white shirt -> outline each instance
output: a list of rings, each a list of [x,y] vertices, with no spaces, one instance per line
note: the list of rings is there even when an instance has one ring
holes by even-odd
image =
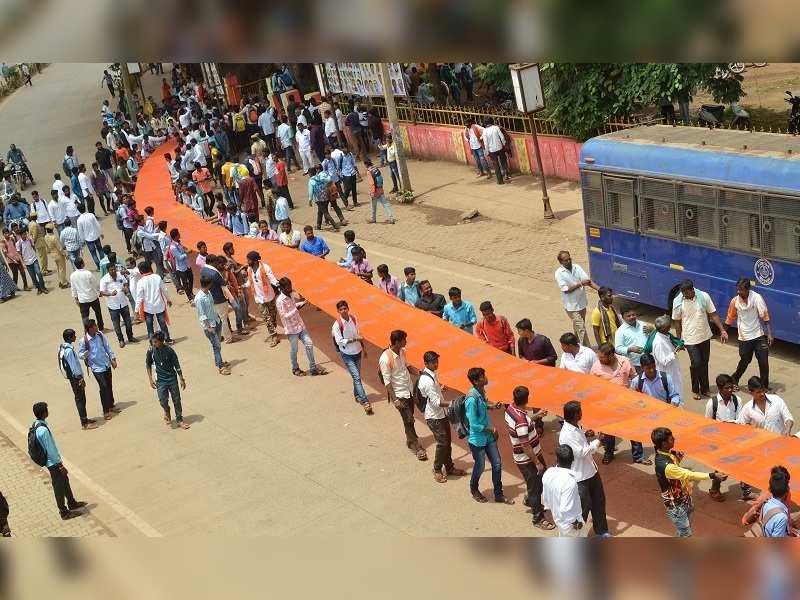
[[[68,199],[63,193],[61,197],[64,204],[66,215],[71,218],[80,216],[80,212],[77,208],[77,204],[80,200],[73,192]]]
[[[40,197],[40,199],[34,203],[34,208],[37,214],[37,223],[43,224],[47,223],[51,221],[51,217],[49,213],[49,205],[44,199]]]
[[[336,134],[336,123],[333,117],[329,117],[325,122],[325,126],[324,132],[326,137],[332,136]]]
[[[190,115],[188,111],[186,111],[178,115],[179,123],[181,129],[187,129],[190,124]]]
[[[301,112],[297,117],[297,124],[301,124],[302,123],[307,129],[308,125],[305,115]]]
[[[580,266],[573,263],[571,272],[561,266],[557,269],[554,274],[556,282],[561,292],[561,297],[565,310],[570,311],[579,311],[585,309],[588,303],[585,287],[581,286],[571,292],[567,292],[568,289],[579,282],[590,279],[586,273]]]
[[[106,293],[112,293],[116,290],[116,295],[109,296],[105,296],[108,308],[116,310],[121,309],[129,305],[128,300],[123,288],[124,284],[127,283],[127,279],[118,272],[114,280],[109,272],[100,279],[100,291]]]
[[[32,240],[29,236],[24,239],[18,239],[15,245],[16,249],[20,252],[24,265],[32,265],[37,259],[37,255]]]
[[[360,341],[353,339],[359,336],[359,332],[356,319],[351,315],[349,319],[345,321],[339,318],[333,322],[331,330],[334,340],[340,352],[351,356],[359,354],[363,349]]]
[[[112,150],[117,150],[118,146],[116,137],[110,129],[106,135],[106,143],[108,147]]]
[[[292,145],[291,138],[291,128],[287,123],[283,123],[277,127],[277,136],[280,140],[282,149],[288,147]]]
[[[81,239],[87,242],[91,242],[99,239],[102,233],[102,229],[100,224],[95,215],[90,212],[85,212],[78,217],[77,222],[77,228]]]
[[[67,218],[64,204],[58,200],[51,200],[47,205],[48,213],[52,222],[53,222],[59,225],[65,222]]]
[[[485,147],[488,152],[497,152],[503,149],[506,140],[502,133],[497,125],[494,125],[487,127],[483,130],[482,137]]]
[[[337,166],[337,171],[341,163],[344,154],[339,148],[335,148],[335,149],[331,151],[331,158]]]
[[[753,400],[749,401],[742,409],[737,422],[776,433],[782,434],[785,428],[786,421],[790,420],[794,421],[793,417],[787,406],[782,398],[775,394],[766,394],[765,414],[755,405]]]
[[[472,150],[481,149],[481,137],[483,132],[483,128],[476,124],[473,124],[469,129],[465,129],[465,133],[464,138],[470,143],[470,147]]]
[[[299,151],[303,152],[309,152],[311,149],[311,134],[309,129],[304,129],[302,132],[298,131],[297,135]]]
[[[576,427],[565,421],[559,435],[559,444],[565,444],[570,446],[573,451],[574,457],[572,469],[575,473],[578,482],[589,479],[597,473],[597,467],[592,455],[599,449],[601,443],[598,438],[589,443],[581,427]]]
[[[672,384],[678,391],[682,391],[682,374],[677,354],[668,334],[657,332],[653,340],[652,349],[652,354],[656,362],[656,366],[657,370],[662,371],[668,374],[672,380]]]
[[[588,374],[597,359],[597,355],[591,348],[580,345],[578,351],[574,356],[567,352],[563,353],[560,360],[559,367],[570,371]]]
[[[262,282],[259,268],[253,270],[253,281],[254,283],[253,290],[254,299],[257,304],[265,304],[275,299],[275,293],[272,285],[278,286],[278,281],[271,268],[267,263],[261,262],[264,272],[268,281]],[[244,287],[250,287],[249,279],[244,285]]]
[[[737,321],[738,335],[738,339],[742,341],[748,341],[762,337],[764,333],[761,322],[763,320],[769,320],[769,313],[765,302],[760,294],[751,290],[746,301],[743,301],[737,294],[731,301],[728,313],[729,319],[733,312]]]
[[[135,299],[136,295],[136,291],[137,283],[141,275],[137,267],[132,268],[126,267],[127,272],[127,276],[129,284],[129,290],[131,294]]]
[[[410,375],[408,371],[405,352],[402,348],[399,355],[394,353],[389,347],[382,354],[379,360],[379,367],[386,385],[391,385],[397,398],[411,398],[412,387]]]
[[[144,312],[153,315],[161,313],[166,310],[167,290],[162,278],[156,274],[149,274],[140,278],[136,285],[136,293],[134,297],[136,304],[136,312],[139,313],[140,307],[144,306]]]
[[[85,269],[80,269],[73,272],[70,276],[70,284],[72,296],[82,303],[94,302],[99,296],[99,284],[93,273]]]
[[[712,334],[707,315],[716,312],[716,308],[709,295],[704,292],[695,289],[695,297],[691,300],[684,298],[681,304],[673,308],[672,315],[672,320],[681,320],[682,326],[682,331],[681,336],[686,345],[697,345],[711,338]],[[697,297],[702,294],[704,296],[705,306],[705,311],[701,308]]]
[[[442,419],[446,417],[445,409],[440,406],[443,399],[442,390],[436,373],[426,367],[421,373],[417,385],[419,391],[427,400],[424,416],[425,419]]]
[[[90,177],[84,172],[78,173],[78,180],[81,186],[82,194],[85,198],[88,194],[95,195],[95,191],[92,185]]]
[[[575,530],[573,524],[577,521],[584,523],[582,515],[582,509],[575,472],[561,467],[554,466],[548,468],[542,476],[542,494],[541,498],[543,506],[550,511],[554,521],[558,528],[560,537],[571,537],[579,534],[585,527],[580,530]]]
[[[733,395],[732,399],[726,405],[721,398],[720,394],[716,394],[717,404],[717,411],[716,420],[723,422],[734,423],[738,422],[739,417],[743,409],[743,404],[742,399]],[[705,409],[705,418],[713,418],[713,397],[707,401]],[[734,404],[733,398],[737,398],[738,402]]]
[[[266,108],[268,109],[259,116],[257,122],[262,131],[266,135],[271,135],[275,132],[274,125],[274,116],[272,108]]]
[[[287,234],[284,232],[280,232],[279,237],[279,244],[286,246],[297,246],[300,244],[302,236],[299,230],[295,230]]]
[[[51,187],[51,189],[57,191],[60,195],[62,194],[62,190],[65,184],[61,179],[54,179],[54,181]]]

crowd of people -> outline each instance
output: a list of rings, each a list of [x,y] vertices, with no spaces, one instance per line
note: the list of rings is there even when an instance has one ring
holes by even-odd
[[[297,377],[325,375],[301,311],[306,303],[287,276],[274,272],[258,251],[250,251],[240,263],[234,246],[238,236],[260,239],[326,259],[332,249],[318,233],[324,222],[333,230],[349,225],[337,201],[348,211],[357,207],[357,183],[368,177],[373,223],[379,203],[393,223],[380,169],[368,158],[371,140],[398,186],[390,135],[365,141],[335,104],[311,102],[295,109],[292,123],[273,106],[246,98],[238,109],[214,109],[202,85],[178,76],[171,86],[163,79],[161,106],[146,106],[133,120],[103,104],[100,137],[90,175],[72,147],[67,147],[61,168],[69,184],[56,172],[48,204],[34,190],[30,202],[15,194],[6,208],[0,268],[0,295],[7,300],[27,271],[40,295],[48,292],[44,282],[51,255],[57,267],[59,288],[69,287],[81,319],[81,330],[64,329],[58,350],[59,365],[70,386],[82,429],[91,430],[98,425],[87,413],[86,376],[90,370],[97,383],[103,419],[109,421],[121,412],[115,401],[112,375],[119,359],[106,334],[102,297],[120,349],[137,342],[132,326],[144,322],[147,332],[146,371],[168,427],[189,428],[183,417],[181,393],[187,386],[170,329],[173,300],[167,282],[193,307],[219,374],[230,375],[232,366],[222,358],[222,344],[233,344],[255,326],[254,312],[263,320],[269,346],[279,346],[278,323],[288,343],[291,373]],[[558,338],[562,353],[524,317],[513,326],[485,299],[475,309],[456,286],[441,295],[409,265],[398,279],[385,263],[373,268],[353,229],[344,230],[345,253],[337,265],[403,303],[431,314],[499,350],[536,364],[592,375],[678,407],[684,404],[678,361],[684,349],[689,356],[694,399],[707,399],[706,417],[790,435],[794,420],[784,401],[770,390],[768,359],[772,336],[766,303],[742,278],[722,322],[709,295],[685,280],[669,314],[656,319],[654,328],[641,321],[634,305],[616,309],[613,290],[596,284],[565,250],[559,253],[555,279],[573,329]],[[498,429],[493,426],[488,412],[502,409],[513,458],[527,489],[523,500],[536,527],[566,536],[587,535],[589,514],[596,536],[610,536],[602,477],[592,455],[603,447],[603,465],[613,461],[617,448],[616,437],[583,429],[581,402],[568,400],[559,419],[554,464],[549,466],[542,444],[548,412],[538,408],[529,388],[518,385],[511,398],[488,400],[488,372],[478,365],[467,369],[468,392],[462,397],[438,382],[439,356],[434,347],[425,352],[421,369],[409,363],[405,353],[409,332],[394,330],[376,362],[388,400],[401,415],[407,449],[421,462],[429,458],[417,435],[415,411],[420,411],[436,442],[432,471],[436,484],[467,474],[452,459],[452,428],[466,438],[474,461],[469,483],[471,497],[480,504],[489,501],[479,488],[487,457],[490,461],[494,502],[512,505],[503,488]],[[137,208],[135,190],[141,164],[167,139],[176,140],[175,153],[164,155],[177,201],[231,233],[220,254],[210,254],[204,241],[198,243],[193,260],[177,229],[158,217],[153,207]],[[680,466],[682,457],[668,428],[652,431],[653,458],[646,457],[642,441],[630,441],[632,462],[654,466],[658,488],[678,535],[691,535],[692,481],[711,479],[710,498],[722,502],[725,473],[697,473]],[[361,378],[368,348],[346,298],[341,300],[330,328],[335,347],[352,380],[354,401],[370,416],[374,410]],[[29,447],[42,447],[61,516],[66,520],[81,514],[53,436],[47,426],[48,406],[36,403]],[[765,535],[788,535],[793,528],[789,518],[788,471],[776,466],[768,487],[745,518]],[[740,361],[733,373],[716,376],[717,394],[711,395],[708,370],[712,333],[709,321],[719,329],[723,344],[729,327],[737,321]],[[296,230],[289,213],[295,206],[287,185],[293,161],[308,177],[308,201],[317,206],[317,223]],[[104,242],[103,226],[94,213],[98,205],[122,233],[127,257]],[[753,398],[746,403],[735,394],[754,354],[760,371],[745,385]],[[598,292],[598,304],[589,314],[595,345],[589,342],[587,286]],[[464,132],[491,144],[491,127]],[[502,159],[492,156],[499,183],[505,179]],[[86,247],[98,274],[86,268],[82,248]],[[297,358],[302,342],[309,368],[302,369]],[[753,500],[752,486],[741,482],[742,498]],[[321,149],[317,133],[305,133],[317,126],[323,133]],[[199,289],[194,285],[194,269],[199,272]],[[329,132],[327,122],[342,118]],[[355,156],[362,158],[363,176]],[[73,271],[66,277],[67,259]]]

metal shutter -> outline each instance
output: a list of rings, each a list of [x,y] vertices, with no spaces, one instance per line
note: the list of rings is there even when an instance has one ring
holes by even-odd
[[[718,224],[716,202],[716,189],[709,186],[680,183],[677,186],[678,212],[678,220],[681,239],[691,242],[711,246],[719,246]]]
[[[582,170],[581,174],[582,194],[585,220],[589,225],[605,226],[605,215],[603,203],[602,184],[602,177],[599,172]]]
[[[676,193],[674,181],[646,178],[642,177],[640,181],[640,228],[642,232],[654,235],[673,238],[677,237],[677,232],[675,218],[675,197]]]
[[[764,253],[768,256],[796,261],[800,261],[800,198],[772,195],[763,195],[762,202],[763,221],[762,226],[762,244]]]
[[[635,206],[634,180],[603,175],[604,199],[606,218],[608,227],[631,231],[635,231],[635,219],[636,215]]]
[[[719,189],[719,198],[721,246],[730,249],[756,253],[760,253],[761,243],[760,235],[761,229],[760,206],[760,195],[744,191],[727,189]]]

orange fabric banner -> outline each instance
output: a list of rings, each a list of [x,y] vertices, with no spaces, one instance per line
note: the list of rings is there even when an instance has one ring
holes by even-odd
[[[450,388],[466,392],[470,386],[465,373],[472,366],[484,367],[489,380],[488,396],[492,401],[511,402],[513,387],[524,384],[531,389],[531,405],[559,414],[567,401],[575,399],[582,402],[584,426],[626,439],[638,440],[650,447],[651,429],[661,426],[669,427],[677,439],[676,447],[695,459],[740,481],[763,486],[768,479],[771,467],[780,464],[792,471],[800,464],[800,439],[783,437],[750,427],[716,422],[694,413],[658,401],[648,396],[590,376],[533,364],[502,352],[434,316],[411,307],[363,281],[332,262],[270,242],[234,236],[222,227],[201,220],[187,207],[175,202],[163,154],[174,150],[174,142],[158,148],[141,168],[135,193],[138,207],[154,206],[158,220],[167,220],[169,228],[178,227],[186,247],[194,248],[198,240],[205,240],[211,253],[221,254],[224,242],[234,241],[237,256],[244,257],[249,250],[257,250],[278,277],[287,276],[306,298],[333,318],[337,315],[335,303],[344,298],[359,319],[360,330],[366,339],[381,348],[387,347],[390,330],[401,329],[409,334],[407,350],[410,362],[421,366],[424,351],[434,350],[440,354],[440,380]],[[800,474],[793,479],[792,489],[800,489]]]

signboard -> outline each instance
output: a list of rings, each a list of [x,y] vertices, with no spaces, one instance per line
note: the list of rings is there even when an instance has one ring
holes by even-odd
[[[321,92],[325,87],[329,93],[341,93],[366,97],[371,96],[384,96],[384,88],[379,63],[324,63],[316,66],[317,75]],[[399,63],[389,63],[389,69],[391,90],[394,96],[406,96],[407,92],[405,86],[402,69]],[[323,80],[323,69],[327,79],[327,86]]]
[[[128,70],[130,74],[137,74],[141,72],[140,63],[136,62],[138,63],[127,63]]]
[[[525,114],[536,112],[544,108],[544,102],[538,64],[532,63],[523,63],[509,65],[510,70],[516,105],[517,110]]]

